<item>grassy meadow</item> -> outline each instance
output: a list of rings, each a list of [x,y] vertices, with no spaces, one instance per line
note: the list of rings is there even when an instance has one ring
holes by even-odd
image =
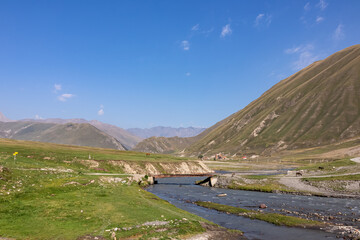
[[[106,167],[111,172],[122,172],[120,168],[111,168],[106,164],[106,160],[149,161],[184,161],[184,159],[162,155],[152,155],[148,156],[144,153],[126,152],[108,149],[101,149],[12,140],[0,138],[0,237],[15,239],[82,239],[86,236],[91,238],[96,236],[100,239],[109,239],[114,236],[121,238],[131,237],[145,239],[156,237],[166,239],[170,237],[175,238],[204,231],[199,222],[205,220],[175,207],[167,202],[140,188],[137,183],[131,183],[126,175],[118,177],[84,175],[84,173],[94,171],[74,160],[81,159],[95,158],[104,162],[100,167]],[[14,152],[19,152],[15,161],[13,157]]]

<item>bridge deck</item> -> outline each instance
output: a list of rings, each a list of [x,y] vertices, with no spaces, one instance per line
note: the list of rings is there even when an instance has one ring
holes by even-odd
[[[204,174],[166,174],[152,175],[152,177],[156,178],[154,179],[163,178],[180,177],[189,177],[206,176],[212,176],[215,174],[211,173],[206,173]]]

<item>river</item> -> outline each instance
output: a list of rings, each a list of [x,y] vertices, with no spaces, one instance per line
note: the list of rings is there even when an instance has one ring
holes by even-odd
[[[325,239],[337,239],[335,234],[317,230],[278,226],[259,220],[252,220],[248,218],[219,212],[201,207],[191,203],[195,201],[209,201],[239,207],[256,210],[262,202],[269,207],[264,212],[278,212],[284,214],[286,210],[290,216],[293,212],[310,215],[315,219],[319,216],[335,216],[334,221],[359,228],[360,222],[353,223],[352,219],[360,218],[360,199],[354,199],[328,198],[321,197],[271,193],[264,193],[252,191],[245,191],[204,187],[195,185],[194,182],[204,178],[194,177],[186,178],[168,178],[158,179],[158,183],[147,188],[148,191],[154,194],[180,208],[204,218],[224,227],[243,231],[245,236],[249,239],[275,239],[280,240],[297,239],[301,240],[306,239],[312,240]],[[226,193],[226,197],[218,197],[217,194]]]

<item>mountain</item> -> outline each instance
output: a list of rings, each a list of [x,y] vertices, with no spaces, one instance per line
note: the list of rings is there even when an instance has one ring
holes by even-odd
[[[198,141],[211,131],[218,126],[222,122],[219,122],[210,128],[206,129],[196,136],[183,138],[179,137],[153,137],[145,139],[137,144],[132,150],[141,152],[160,153],[168,154],[173,153],[180,153],[182,156],[185,149],[193,144]]]
[[[356,45],[340,51],[323,60],[315,62],[302,70],[281,81],[243,109],[233,114],[213,127],[203,137],[187,148],[186,152],[193,155],[202,154],[211,154],[220,152],[229,153],[251,153],[270,154],[275,151],[324,145],[337,142],[360,135],[360,45]]]
[[[12,120],[8,119],[4,114],[0,112],[0,122],[12,122]]]
[[[205,130],[205,128],[201,128],[189,127],[185,128],[181,127],[179,128],[167,127],[159,126],[157,127],[141,129],[143,128],[131,128],[127,129],[127,131],[139,137],[144,139],[152,137],[191,137],[195,136],[199,134]]]
[[[143,139],[121,128],[114,125],[103,123],[99,121],[93,120],[88,122],[97,128],[102,131],[117,139],[120,142],[128,149],[132,149],[138,143]]]
[[[194,138],[185,138],[173,137],[169,138],[163,137],[153,137],[145,139],[136,145],[132,150],[135,151],[141,152],[158,153],[169,154],[181,151],[192,144],[194,142]]]
[[[139,137],[132,134],[124,129],[121,128],[114,125],[103,123],[99,121],[95,120],[88,121],[84,119],[78,118],[72,119],[50,118],[48,119],[28,119],[18,120],[21,121],[31,122],[52,123],[60,124],[73,123],[87,123],[92,125],[100,130],[117,139],[126,149],[130,149],[132,148],[143,139]]]
[[[28,122],[22,122],[18,121],[16,122],[0,122],[0,137],[5,138],[10,138],[20,140],[25,140],[63,144],[96,147],[117,149],[120,150],[126,150],[124,146],[117,140],[113,137],[101,131],[95,127],[87,123],[72,123],[60,124],[50,123]]]

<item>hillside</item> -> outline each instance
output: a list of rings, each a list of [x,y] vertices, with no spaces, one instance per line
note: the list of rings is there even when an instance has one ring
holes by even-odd
[[[152,137],[182,137],[182,138],[195,136],[199,134],[205,130],[205,128],[198,128],[192,127],[182,128],[184,127],[176,128],[170,127],[156,126],[158,127],[146,128],[145,129],[139,128],[131,128],[127,129],[127,131],[135,135],[144,139]]]
[[[144,152],[159,153],[178,153],[183,155],[185,149],[193,144],[198,141],[205,136],[220,124],[223,122],[219,122],[213,126],[203,131],[199,134],[193,137],[187,137],[183,138],[179,137],[153,137],[145,139],[139,143],[135,146],[134,151]]]
[[[256,153],[269,154],[274,151],[324,145],[337,142],[360,135],[360,45],[356,45],[338,52],[323,60],[314,63],[291,76],[281,81],[243,109],[233,114],[219,123],[209,131],[202,138],[187,149],[188,154],[211,154],[219,152],[232,153]]]
[[[125,150],[125,148],[119,141],[89,124],[85,123],[81,124],[73,123],[62,124],[48,123],[20,122],[0,122],[0,137],[22,140],[27,140],[72,145],[87,146]]]
[[[100,130],[104,132],[118,140],[120,143],[126,147],[126,149],[132,149],[138,143],[143,139],[139,137],[133,134],[132,134],[124,129],[113,125],[100,122],[100,121],[93,120],[88,122],[90,124],[94,126]]]
[[[163,137],[152,137],[144,140],[137,144],[132,150],[135,151],[153,153],[160,153],[169,154],[181,151],[183,150],[189,146],[193,143],[194,143],[194,138],[185,138],[173,137],[169,138]]]
[[[94,126],[105,133],[113,137],[119,141],[126,149],[131,149],[138,143],[143,139],[129,132],[122,128],[118,127],[114,125],[108,124],[95,120],[88,121],[84,119],[80,118],[71,119],[51,118],[48,119],[26,119],[20,120],[18,121],[49,123],[63,124],[70,123],[88,123]]]
[[[0,239],[26,239],[30,240],[47,239],[60,239],[64,240],[83,239],[139,239],[139,236],[149,236],[155,239],[162,239],[169,236],[180,240],[185,233],[187,236],[205,231],[199,223],[206,220],[184,211],[148,192],[141,188],[140,184],[146,185],[145,174],[178,174],[207,173],[212,171],[199,162],[171,156],[151,154],[150,156],[143,153],[86,147],[61,145],[56,144],[24,141],[0,138],[0,200],[1,204],[0,231]],[[12,156],[15,151],[19,153],[15,161]],[[92,160],[87,159],[90,153]],[[166,224],[157,225],[158,222]]]
[[[4,114],[0,112],[0,122],[10,122],[13,120],[8,119]]]

